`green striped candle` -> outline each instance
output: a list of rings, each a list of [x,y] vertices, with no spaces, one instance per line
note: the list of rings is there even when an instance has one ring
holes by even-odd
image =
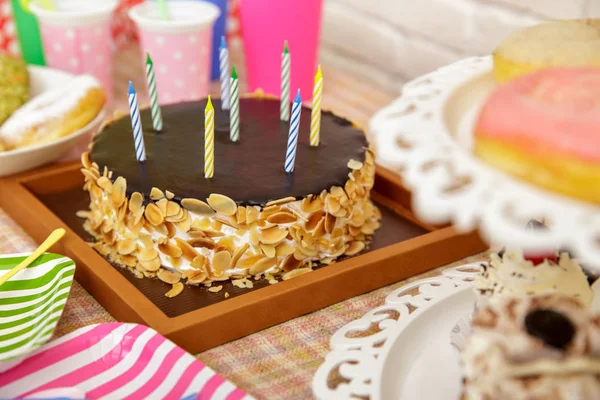
[[[230,126],[230,137],[231,141],[235,142],[239,141],[240,136],[239,113],[239,83],[235,65],[233,65],[230,83]]]
[[[289,101],[290,93],[291,65],[291,56],[289,52],[287,40],[284,43],[284,50],[282,54],[281,73],[281,86],[280,109],[280,119],[283,121],[289,121],[290,115],[290,105]]]
[[[156,132],[160,132],[163,128],[163,124],[156,86],[156,82],[153,64],[152,60],[149,53],[147,53],[146,69],[148,88],[151,104],[151,110],[153,125],[153,127]]]

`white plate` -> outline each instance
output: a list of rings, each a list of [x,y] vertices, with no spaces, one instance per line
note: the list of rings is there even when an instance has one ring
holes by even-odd
[[[0,152],[0,177],[7,176],[29,170],[53,161],[57,160],[75,146],[90,139],[92,134],[99,126],[106,115],[105,110],[102,110],[94,120],[81,129],[67,136],[53,142],[18,149],[6,152]],[[34,66],[29,66],[30,80],[30,88],[31,98],[46,91],[63,86],[73,77],[73,75],[57,70],[49,68]]]
[[[457,229],[464,232],[476,229],[492,244],[512,245],[527,250],[548,250],[563,246],[574,252],[587,267],[600,270],[600,207],[579,201],[544,190],[517,179],[489,166],[472,155],[471,148],[473,124],[481,106],[496,85],[492,75],[492,61],[490,57],[473,57],[445,67],[417,79],[404,86],[401,97],[379,112],[371,121],[370,130],[380,164],[399,173],[413,193],[413,208],[421,219],[434,224],[453,223]],[[550,222],[549,229],[534,231],[525,228],[531,218],[544,219]]]
[[[442,275],[414,282],[392,292],[386,299],[386,304],[371,311],[361,318],[346,325],[336,332],[330,340],[331,351],[313,378],[313,392],[318,399],[353,399],[366,396],[372,400],[459,400],[461,393],[461,375],[458,362],[458,352],[450,343],[450,334],[459,319],[467,317],[473,308],[475,297],[471,289],[478,264],[469,264],[443,271]],[[331,378],[339,374],[342,378],[342,383],[338,378],[336,386],[331,384]]]

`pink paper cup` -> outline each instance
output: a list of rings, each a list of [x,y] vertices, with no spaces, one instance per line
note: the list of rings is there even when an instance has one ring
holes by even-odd
[[[180,0],[167,2],[170,20],[160,20],[156,3],[148,2],[133,7],[129,12],[129,16],[136,24],[138,28],[145,61],[145,53],[149,52],[154,64],[159,103],[165,104],[196,100],[206,97],[209,93],[210,83],[213,26],[220,13],[219,8],[210,3],[200,1]]]
[[[75,74],[89,74],[94,76],[103,84],[108,100],[112,94],[112,44],[110,27],[112,14],[117,5],[117,0],[53,0],[54,10],[48,10],[41,6],[40,1],[33,1],[30,7],[39,22],[42,41],[46,62],[49,67],[55,68]]]
[[[240,19],[243,38],[249,90],[263,89],[267,93],[280,97],[281,75],[281,55],[283,51],[284,40],[288,40],[291,57],[291,77],[290,102],[296,94],[297,88],[301,89],[303,98],[309,99],[313,90],[314,77],[316,72],[321,20],[322,0],[241,0],[240,7]]]

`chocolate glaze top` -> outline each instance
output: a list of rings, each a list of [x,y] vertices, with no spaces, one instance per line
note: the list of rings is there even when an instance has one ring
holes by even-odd
[[[229,113],[221,111],[220,100],[213,101],[215,112],[215,173],[212,179],[204,179],[204,111],[207,100],[162,106],[163,132],[157,133],[153,130],[150,109],[140,110],[147,156],[146,162],[139,164],[135,156],[130,116],[126,116],[112,122],[95,138],[90,158],[99,165],[101,172],[106,167],[113,172],[113,179],[122,176],[126,178],[128,194],[138,191],[147,197],[153,187],[173,192],[177,199],[189,197],[204,200],[212,193],[224,194],[242,205],[263,205],[269,201],[292,196],[298,199],[330,189],[334,185],[343,186],[347,180],[349,169],[346,165],[350,159],[364,161],[367,144],[365,136],[347,120],[328,112],[322,112],[320,146],[316,148],[309,146],[309,137],[311,114],[310,109],[303,107],[301,118],[299,139],[294,172],[289,174],[284,171],[284,161],[290,124],[279,120],[279,100],[246,98],[240,100],[240,142],[234,143],[229,140]]]

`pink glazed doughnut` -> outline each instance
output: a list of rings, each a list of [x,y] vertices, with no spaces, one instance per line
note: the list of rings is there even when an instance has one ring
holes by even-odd
[[[496,89],[488,99],[480,112],[475,129],[475,154],[488,163],[510,174],[547,189],[590,202],[600,203],[600,69],[586,68],[560,68],[543,70],[514,80]]]

